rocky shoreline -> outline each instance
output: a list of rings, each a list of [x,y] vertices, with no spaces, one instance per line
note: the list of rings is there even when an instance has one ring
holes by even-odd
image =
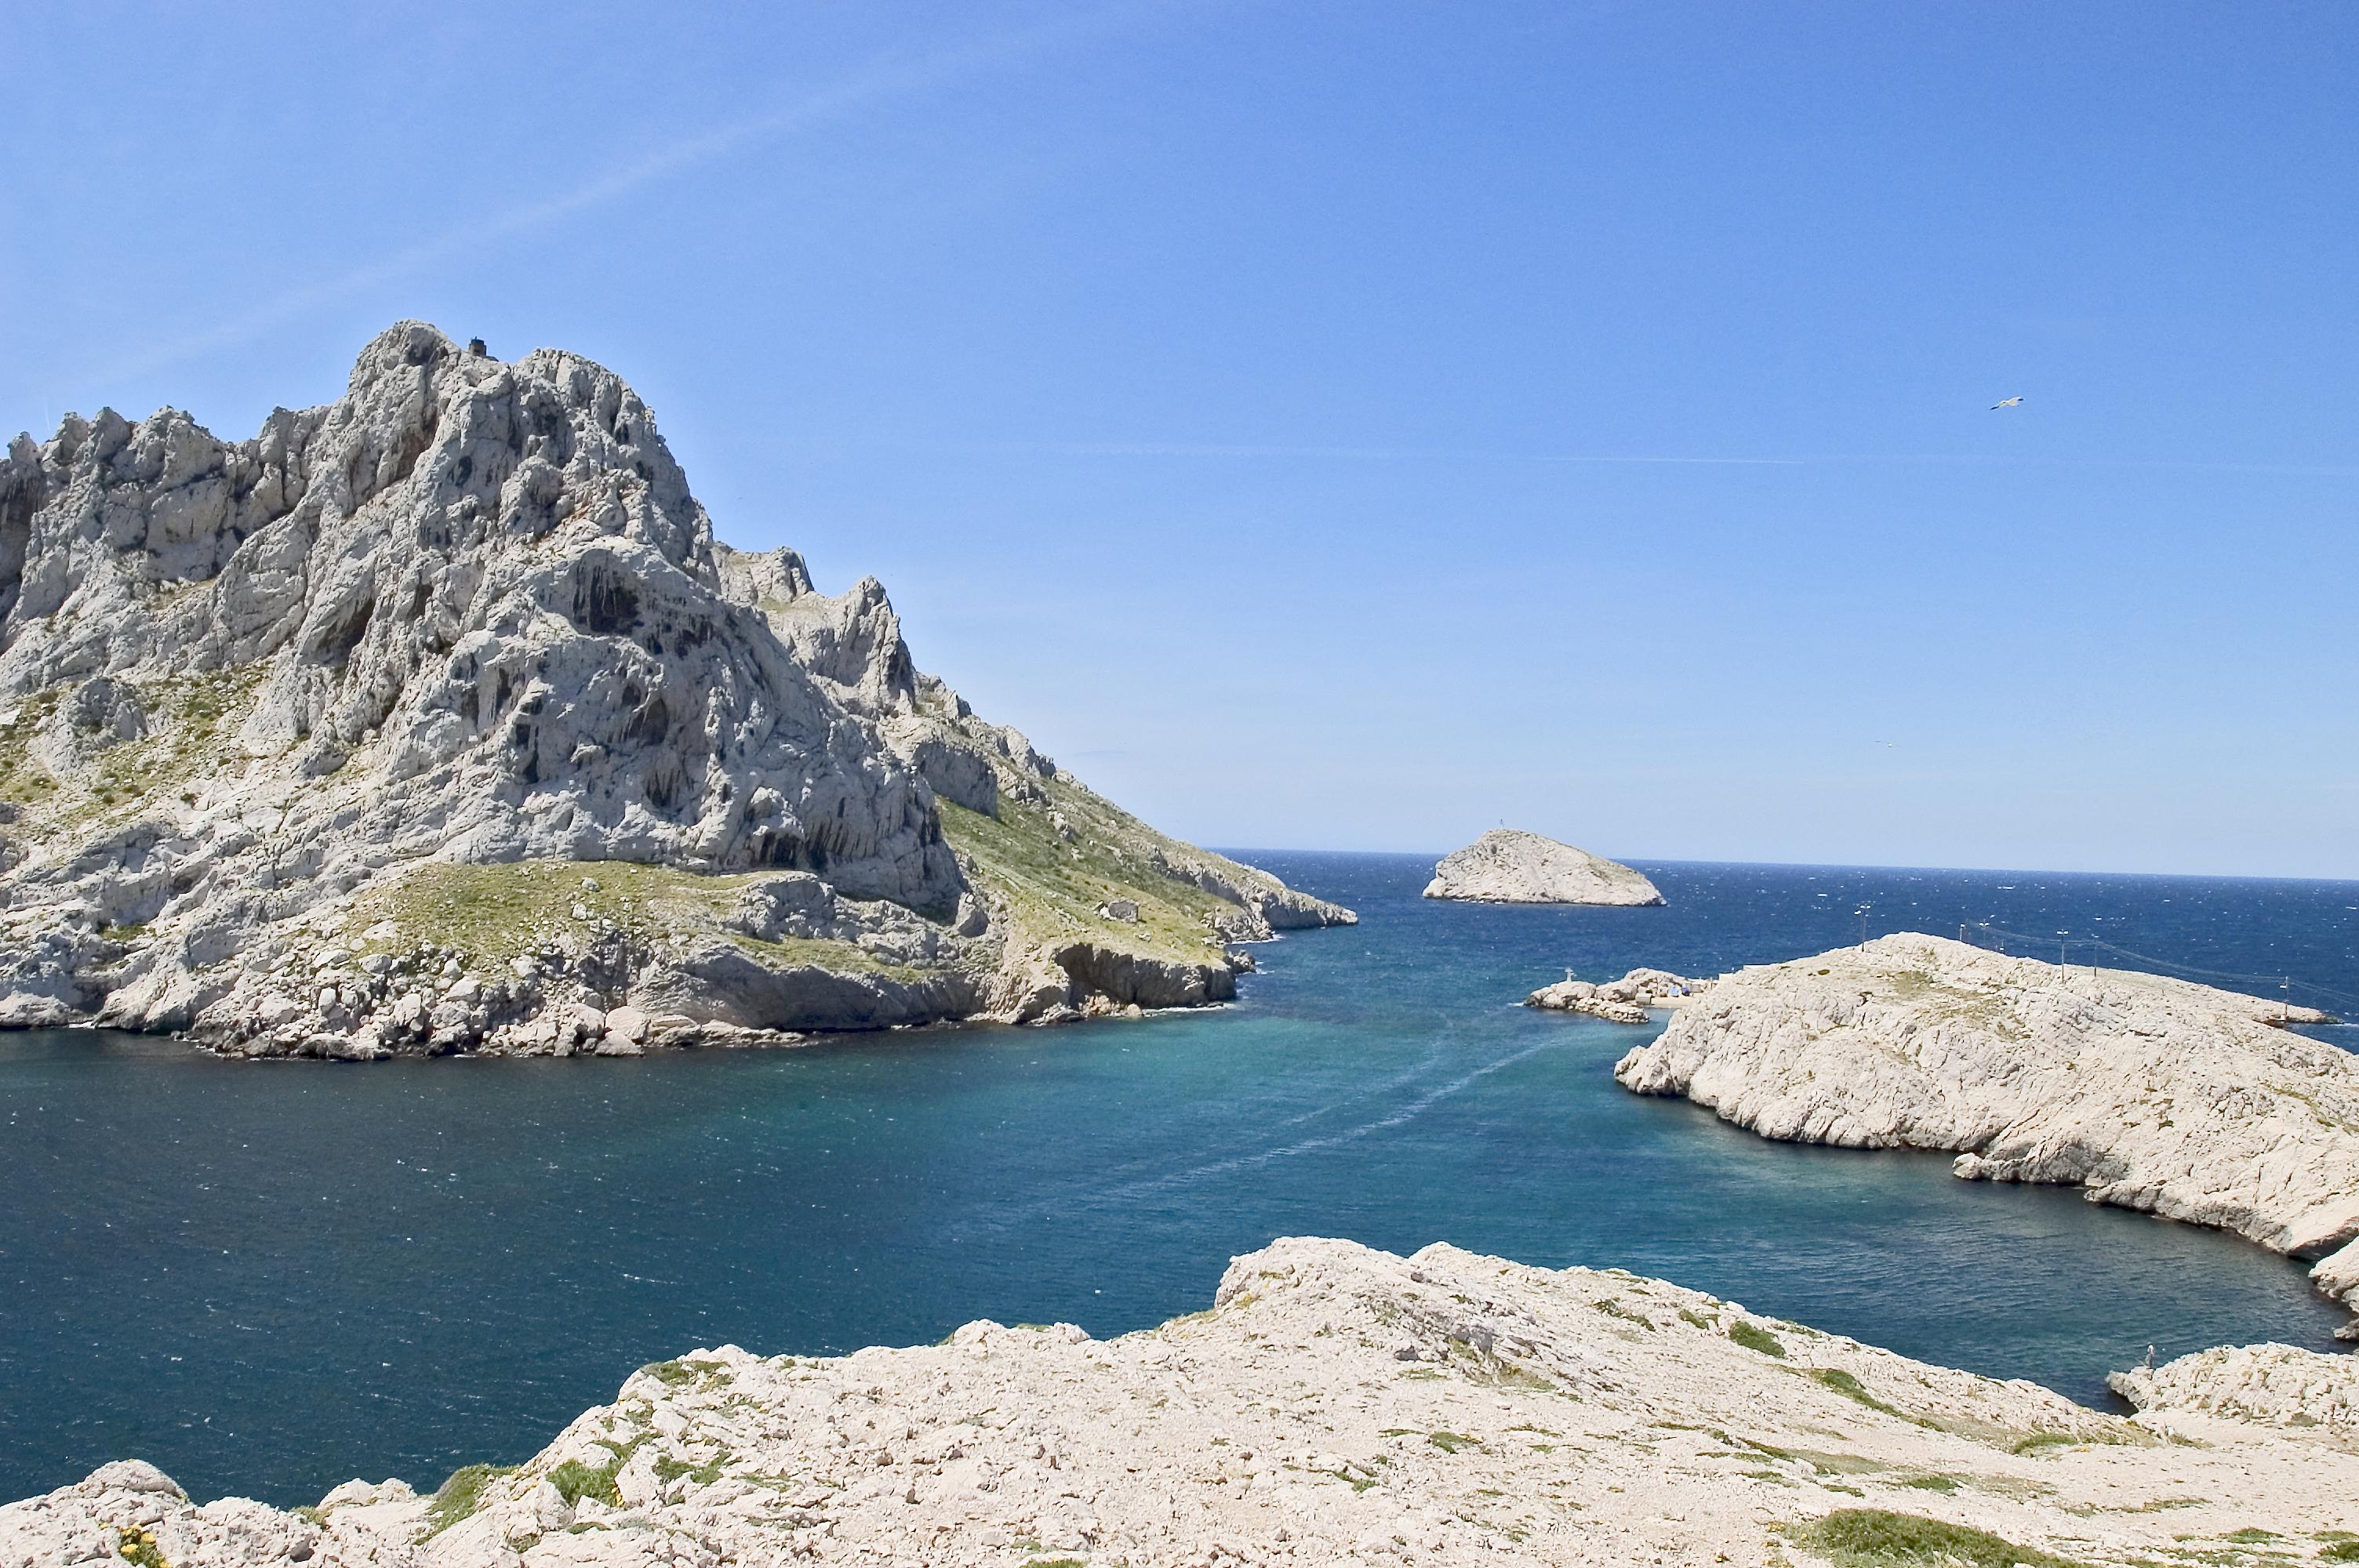
[[[794,551],[738,552],[719,542],[642,402],[616,375],[577,356],[546,349],[508,363],[408,321],[370,342],[335,404],[273,416],[253,440],[221,442],[180,412],[69,418],[47,443],[20,436],[0,460],[0,1028],[90,1023],[182,1034],[232,1054],[335,1056],[606,1051],[960,1021],[1033,1022],[1225,1000],[1248,962],[1234,945],[1354,917],[1259,871],[1156,833],[918,668],[880,584],[821,595]]]
[[[2320,1292],[2359,1311],[2359,1057],[2282,1027],[2327,1020],[2310,1010],[2134,971],[2061,968],[1920,934],[1903,934],[1784,964],[1752,967],[1720,979],[1655,1041],[1629,1052],[1614,1070],[1635,1093],[1681,1095],[1767,1138],[1862,1148],[1912,1147],[1954,1153],[1961,1178],[2080,1184],[2093,1200],[2225,1229],[2307,1262]]]
[[[429,1495],[399,1482],[352,1482],[292,1512],[234,1499],[196,1506],[152,1465],[121,1461],[56,1492],[0,1508],[0,1567],[102,1561],[177,1568],[284,1563],[323,1568],[539,1568],[817,1562],[933,1565],[1487,1564],[1882,1561],[1869,1548],[1912,1545],[1897,1561],[2218,1564],[2258,1540],[2310,1557],[2359,1539],[2355,1360],[2267,1346],[2175,1362],[2125,1387],[2141,1412],[2130,1420],[2086,1410],[2046,1390],[1928,1365],[1619,1271],[1538,1270],[1437,1245],[1404,1259],[1342,1241],[1291,1239],[1233,1261],[1209,1311],[1105,1342],[1071,1327],[970,1324],[936,1346],[865,1350],[840,1358],[760,1357],[729,1346],[645,1368],[521,1465],[470,1465]]]

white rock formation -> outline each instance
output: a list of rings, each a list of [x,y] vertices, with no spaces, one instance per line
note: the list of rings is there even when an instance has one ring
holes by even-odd
[[[2107,1383],[2158,1424],[2175,1412],[2199,1412],[2286,1427],[2326,1426],[2359,1437],[2359,1356],[2326,1354],[2277,1343],[2215,1348],[2176,1358],[2158,1367],[2114,1372]]]
[[[224,444],[169,408],[142,422],[71,417],[47,444],[20,436],[0,464],[0,1026],[95,1021],[139,1029],[186,1029],[227,1050],[366,1056],[409,1050],[630,1048],[714,1032],[866,1026],[975,1015],[1027,1021],[1114,1006],[1219,1000],[1234,986],[1225,941],[1350,917],[1253,871],[1153,834],[915,669],[891,607],[873,579],[833,599],[817,593],[792,551],[745,556],[720,545],[643,405],[611,372],[554,350],[506,364],[405,322],[368,345],[339,402],[271,417],[255,440]],[[1149,912],[1127,935],[1087,916],[1117,891]],[[606,1030],[614,1009],[647,1014],[646,1030]]]
[[[1527,994],[1524,1005],[1542,1010],[1582,1012],[1622,1023],[1641,1024],[1650,1022],[1650,1009],[1671,1009],[1684,1006],[1712,984],[1709,980],[1691,979],[1658,969],[1643,968],[1628,971],[1621,979],[1600,983],[1584,981],[1570,977]]]
[[[954,1568],[1068,1560],[1107,1564],[1480,1564],[1815,1562],[1896,1525],[1964,1562],[2220,1562],[2260,1528],[2303,1553],[2325,1532],[2359,1529],[2352,1442],[2336,1427],[2280,1426],[2173,1408],[2169,1443],[2148,1422],[2092,1412],[2042,1389],[1929,1366],[1626,1272],[1537,1270],[1435,1245],[1406,1260],[1341,1241],[1284,1240],[1231,1264],[1212,1311],[1106,1342],[1075,1329],[968,1325],[939,1346],[864,1350],[839,1359],[760,1358],[729,1346],[646,1368],[513,1472],[462,1472],[438,1502],[355,1482],[323,1498],[318,1522],[239,1502],[193,1509],[144,1465],[0,1509],[0,1566],[120,1558],[125,1527],[145,1528],[171,1564],[290,1562],[404,1568],[849,1563]]]
[[[1487,903],[1627,906],[1660,905],[1664,901],[1651,881],[1635,870],[1537,834],[1503,828],[1486,831],[1474,842],[1440,860],[1423,895],[1429,898]]]
[[[1721,979],[1654,1042],[1633,1050],[1615,1067],[1616,1079],[1637,1093],[1680,1094],[1768,1138],[1867,1148],[1910,1147],[1953,1152],[1961,1178],[2082,1184],[2091,1199],[2226,1229],[2316,1265],[2311,1278],[2325,1294],[2359,1305],[2359,1056],[2277,1027],[2324,1016],[2272,1001],[2143,973],[2072,968],[2004,956],[1945,938],[1906,933],[1786,964],[1750,968]]]

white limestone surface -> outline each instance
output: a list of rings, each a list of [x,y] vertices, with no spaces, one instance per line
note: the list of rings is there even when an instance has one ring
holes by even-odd
[[[2108,1384],[2147,1416],[2159,1422],[2175,1412],[2202,1412],[2274,1425],[2333,1427],[2359,1436],[2359,1354],[2329,1354],[2274,1343],[2252,1346],[2216,1347],[2173,1359],[2158,1367],[2117,1371],[2109,1376]]]
[[[2093,1200],[2232,1230],[2277,1251],[2316,1261],[2311,1277],[2322,1292],[2359,1306],[2359,1056],[2282,1027],[2324,1016],[2269,1000],[2144,973],[2061,967],[1919,934],[1900,934],[1788,963],[1749,968],[1719,979],[1654,1041],[1630,1051],[1614,1071],[1634,1092],[1682,1095],[1767,1138],[1861,1148],[1914,1147],[1954,1152],[1961,1178],[2081,1184]]]
[[[794,551],[744,554],[721,544],[644,404],[617,375],[574,354],[541,349],[508,363],[405,321],[368,343],[334,404],[273,415],[253,440],[220,441],[181,412],[68,418],[48,442],[20,436],[0,458],[0,1028],[83,1023],[188,1033],[225,1052],[349,1056],[597,1050],[972,1018],[1020,1022],[1223,1000],[1245,961],[1227,944],[1352,917],[1261,872],[1154,833],[918,669],[880,584],[821,595]],[[1092,914],[1116,893],[1145,913],[1122,925]],[[608,1030],[614,1010],[647,1026]]]
[[[1233,1261],[1210,1311],[1104,1342],[1072,1328],[969,1324],[942,1344],[820,1359],[757,1357],[729,1346],[646,1368],[519,1465],[437,1506],[393,1483],[338,1487],[309,1519],[237,1503],[204,1509],[106,1476],[0,1509],[0,1567],[107,1558],[127,1525],[147,1530],[170,1564],[245,1562],[470,1568],[830,1563],[962,1568],[1067,1562],[1133,1568],[1256,1564],[1803,1563],[1829,1561],[1864,1531],[1903,1528],[1972,1563],[2218,1563],[2257,1529],[2302,1556],[2359,1524],[2355,1446],[2343,1431],[2175,1410],[2169,1430],[2084,1409],[2044,1389],[1934,1367],[1626,1272],[1538,1270],[1437,1245],[1404,1259],[1341,1241],[1291,1238]]]

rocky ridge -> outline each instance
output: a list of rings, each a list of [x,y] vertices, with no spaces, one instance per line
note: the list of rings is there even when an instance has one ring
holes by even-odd
[[[1997,954],[1946,938],[1904,933],[1790,963],[1752,967],[1720,979],[1653,1042],[1630,1051],[1614,1068],[1617,1080],[1637,1093],[1682,1095],[1767,1138],[1864,1148],[1912,1147],[1954,1152],[1961,1178],[2080,1184],[2093,1200],[2232,1230],[2274,1250],[2310,1261],[2317,1288],[2359,1311],[2359,1056],[2284,1029],[2284,1023],[2325,1022],[2323,1014],[2193,983],[2131,971],[2072,968]]]
[[[1352,917],[1253,870],[1154,833],[917,669],[880,584],[822,596],[792,550],[744,554],[720,544],[643,404],[618,377],[578,356],[544,349],[508,364],[403,322],[367,346],[336,404],[272,416],[252,441],[220,442],[179,411],[69,419],[48,443],[18,437],[0,466],[0,1027],[83,1022],[185,1032],[219,1049],[259,1054],[607,1050],[973,1018],[1024,1022],[1223,1000],[1246,960],[1231,944]],[[1101,915],[1117,899],[1137,906],[1135,921]]]
[[[1640,871],[1530,832],[1500,828],[1484,832],[1476,841],[1442,858],[1422,895],[1429,898],[1487,903],[1625,906],[1658,906],[1664,902],[1658,891]]]
[[[233,1499],[196,1508],[150,1465],[119,1463],[49,1495],[0,1508],[0,1567],[82,1561],[485,1568],[827,1562],[882,1564],[1475,1564],[1960,1561],[1975,1564],[2218,1563],[2259,1539],[2308,1556],[2359,1536],[2359,1498],[2347,1483],[2359,1444],[2348,1429],[2177,1401],[2177,1382],[2158,1383],[2135,1420],[2090,1411],[2044,1389],[1937,1368],[1620,1271],[1542,1271],[1437,1245],[1404,1259],[1341,1241],[1292,1239],[1234,1260],[1209,1311],[1106,1342],[1072,1328],[968,1324],[938,1346],[865,1350],[837,1359],[764,1358],[728,1346],[646,1368],[519,1466],[462,1469],[429,1498],[399,1482],[352,1482],[295,1514]]]

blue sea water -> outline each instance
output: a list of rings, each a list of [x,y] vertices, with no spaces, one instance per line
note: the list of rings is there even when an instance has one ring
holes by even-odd
[[[200,1497],[233,1492],[298,1503],[355,1474],[431,1485],[461,1463],[523,1458],[643,1362],[726,1341],[776,1354],[933,1340],[964,1320],[1070,1321],[1111,1335],[1205,1305],[1226,1259],[1288,1233],[1344,1236],[1400,1251],[1437,1239],[1548,1265],[1626,1266],[1940,1363],[2027,1378],[2102,1403],[2104,1372],[2143,1356],[2268,1337],[2328,1349],[2341,1314],[2310,1292],[2301,1267],[2227,1236],[2089,1205],[2070,1192],[1957,1183],[1941,1157],[1773,1145],[1680,1101],[1634,1098],[1612,1084],[1611,1064],[1652,1032],[1512,1005],[1570,966],[1593,978],[1645,963],[1693,973],[1791,957],[1894,929],[2089,933],[2173,964],[2294,979],[2297,1001],[2359,993],[2359,884],[1698,865],[1648,866],[1670,903],[1656,910],[1506,909],[1421,902],[1430,858],[1266,853],[1254,857],[1293,882],[1361,910],[1364,924],[1268,944],[1234,1008],[1040,1031],[928,1032],[859,1038],[799,1050],[565,1061],[446,1061],[352,1065],[216,1061],[172,1042],[85,1031],[0,1035],[0,1498],[55,1487],[125,1454],[155,1460]]]

